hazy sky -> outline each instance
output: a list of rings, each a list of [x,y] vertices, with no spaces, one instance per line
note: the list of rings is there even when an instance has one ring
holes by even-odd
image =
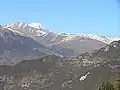
[[[116,0],[1,0],[0,5],[0,24],[6,24],[15,21],[35,22],[39,22],[45,27],[52,30],[53,31],[58,32],[77,33],[89,33],[105,35],[120,35],[120,31],[119,27],[120,25],[119,20],[120,16],[120,9]]]

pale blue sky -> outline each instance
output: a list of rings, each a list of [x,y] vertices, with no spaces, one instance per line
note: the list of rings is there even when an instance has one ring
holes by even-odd
[[[120,10],[117,2],[115,1],[117,0],[1,0],[0,5],[0,24],[6,24],[15,21],[35,22],[39,22],[47,28],[52,30],[53,31],[58,32],[77,33],[89,33],[105,35],[113,35],[111,36],[119,35],[120,37],[120,31],[119,27],[120,25],[119,20]]]

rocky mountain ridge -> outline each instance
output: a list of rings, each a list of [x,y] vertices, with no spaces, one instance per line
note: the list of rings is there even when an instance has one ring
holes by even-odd
[[[40,23],[36,23],[32,22],[33,23],[18,22],[15,22],[8,24],[5,26],[6,28],[9,27],[14,30],[21,32],[24,34],[24,33],[29,36],[31,32],[32,36],[32,37],[37,36],[45,36],[50,33],[54,35],[54,37],[61,36],[62,37],[63,35],[64,39],[64,40],[61,41],[65,41],[77,38],[88,38],[98,40],[105,43],[109,43],[108,44],[114,41],[120,40],[120,37],[116,37],[104,36],[93,34],[71,34],[63,33],[59,34],[51,31],[50,30],[43,27]]]

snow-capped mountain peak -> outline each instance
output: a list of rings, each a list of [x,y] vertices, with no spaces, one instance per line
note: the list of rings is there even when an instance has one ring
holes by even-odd
[[[13,22],[8,24],[7,23],[6,27],[11,27],[9,28],[15,29],[20,28],[24,26],[24,27],[28,25],[24,22]]]
[[[20,22],[13,22],[11,23],[6,25],[6,27],[10,27],[14,29],[15,28],[19,28],[28,26],[33,28],[40,29],[46,29],[39,23],[34,22],[30,23]]]
[[[48,30],[44,30],[46,29],[39,23],[32,23],[18,22],[13,22],[11,23],[6,25],[5,28],[8,28],[13,30],[18,31],[29,36],[37,36],[46,35],[47,32],[48,34]]]
[[[10,28],[14,30],[27,35],[28,36],[37,37],[35,36],[40,36],[46,38],[48,38],[46,39],[53,42],[53,40],[58,43],[65,42],[72,40],[80,39],[81,40],[85,38],[88,39],[86,38],[90,39],[97,40],[108,44],[112,42],[113,41],[120,40],[120,37],[114,37],[102,36],[94,34],[82,34],[84,33],[78,34],[65,34],[67,33],[62,34],[58,34],[49,30],[44,28],[40,23],[33,22],[29,23],[21,22],[15,22],[11,23],[7,25],[6,24],[6,28],[7,28],[11,29]],[[50,39],[52,40],[49,40]]]
[[[32,23],[28,24],[28,26],[39,29],[46,29],[39,23]]]

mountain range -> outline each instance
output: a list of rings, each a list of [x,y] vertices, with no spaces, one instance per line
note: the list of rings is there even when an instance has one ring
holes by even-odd
[[[0,90],[98,90],[98,87],[104,82],[108,80],[114,80],[116,76],[117,73],[120,72],[120,36],[116,37],[104,36],[89,34],[77,34],[57,33],[53,32],[48,29],[44,28],[40,23],[32,23],[18,22],[14,22],[9,24],[0,26]]]
[[[1,61],[0,59],[0,64],[14,64],[20,61],[20,60],[36,58],[43,56],[47,54],[53,54],[61,56],[76,56],[81,54],[82,53],[88,52],[90,53],[96,50],[98,50],[108,44],[114,41],[120,40],[120,37],[116,37],[104,36],[89,34],[75,34],[57,33],[53,32],[48,29],[44,28],[40,23],[33,23],[17,22],[13,22],[6,25],[1,25],[0,28],[0,41],[1,39],[0,48],[0,55]]]

